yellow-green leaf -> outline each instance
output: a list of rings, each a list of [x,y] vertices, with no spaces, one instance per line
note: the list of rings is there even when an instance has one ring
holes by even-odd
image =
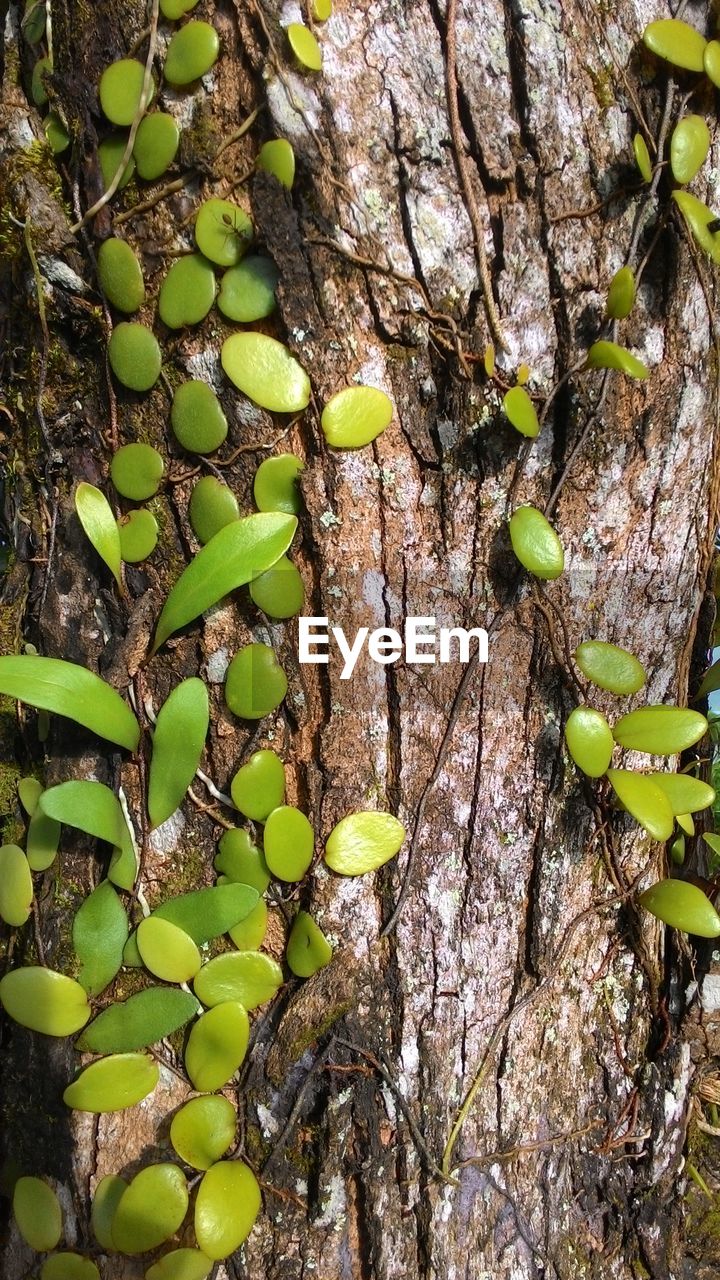
[[[75,507],[80,522],[89,540],[101,558],[113,574],[119,587],[122,587],[120,537],[116,521],[111,508],[104,494],[94,486],[82,481],[77,487],[75,495]]]
[[[151,915],[141,922],[137,931],[137,944],[144,964],[149,971],[166,982],[182,983],[187,982],[197,973],[201,964],[200,952],[191,937],[171,922]]]
[[[595,369],[611,369],[618,370],[633,378],[644,379],[648,377],[648,370],[645,364],[625,348],[611,341],[599,340],[590,347],[587,359],[587,367]]]
[[[206,1170],[224,1154],[234,1141],[237,1119],[235,1109],[224,1096],[208,1096],[190,1099],[174,1116],[170,1128],[170,1141],[180,1158],[196,1169]]]
[[[208,1010],[192,1025],[185,1051],[185,1067],[194,1088],[199,1092],[212,1092],[223,1088],[231,1079],[244,1059],[249,1039],[249,1019],[245,1008],[239,1001],[225,1001]]]
[[[198,1190],[195,1209],[195,1233],[198,1245],[207,1256],[214,1260],[224,1259],[234,1252],[248,1236],[261,1207],[260,1188],[252,1171],[240,1161],[219,1161],[205,1173]]]
[[[251,515],[226,525],[201,549],[186,568],[171,591],[159,618],[153,650],[157,650],[169,636],[199,616],[229,593],[271,567],[289,547],[297,526],[297,518],[283,513],[270,512]]]
[[[209,705],[207,689],[202,680],[194,677],[185,680],[172,691],[159,712],[153,738],[153,745],[149,776],[148,809],[152,829],[168,819],[180,805],[192,781],[199,764],[209,724]]]
[[[280,966],[269,956],[259,952],[228,952],[217,956],[203,965],[194,980],[194,990],[199,1000],[208,1007],[214,1007],[226,1001],[238,1001],[248,1010],[252,1010],[273,997],[283,981]]]
[[[398,819],[387,813],[367,811],[353,813],[342,819],[334,828],[327,841],[325,855],[326,864],[340,874],[352,876],[366,873],[377,869],[397,854],[405,838],[405,829]]]
[[[75,916],[72,930],[73,946],[82,966],[77,979],[91,997],[99,994],[113,979],[121,967],[124,946],[129,932],[127,915],[115,890],[109,880],[101,882],[86,899]]]
[[[0,692],[36,707],[70,718],[104,738],[134,752],[138,746],[140,730],[134,715],[115,690],[99,677],[81,666],[58,659],[31,655],[0,655]]]
[[[147,1055],[136,1053],[125,1053],[102,1058],[88,1065],[64,1091],[63,1099],[68,1107],[93,1113],[101,1113],[124,1109],[136,1104],[152,1092],[159,1080],[159,1068],[157,1063]]]
[[[652,705],[640,708],[625,715],[614,725],[613,734],[616,742],[625,749],[665,756],[677,754],[691,747],[703,737],[708,728],[707,719],[699,713],[683,707],[660,705]]]
[[[666,841],[670,839],[673,829],[673,817],[671,805],[665,794],[649,775],[626,770],[608,769],[607,776],[618,798],[634,819],[657,841]]]
[[[718,217],[716,213],[696,197],[686,190],[676,190],[672,192],[672,197],[682,213],[691,232],[698,244],[711,259],[714,263],[720,263],[720,238],[717,232]]]
[[[714,803],[716,794],[714,789],[703,781],[684,773],[675,773],[658,772],[648,775],[665,794],[670,804],[674,816],[697,812],[707,808]]]
[[[707,896],[700,888],[689,882],[673,879],[665,879],[652,886],[639,896],[640,903],[653,915],[669,926],[697,936],[712,938],[720,936],[720,917]]]
[[[24,966],[8,972],[0,981],[0,1002],[8,1015],[21,1025],[44,1034],[63,1037],[76,1033],[88,1020],[91,1012],[86,993],[80,984],[60,973],[40,966]]]
[[[39,809],[50,818],[77,828],[112,845],[115,851],[108,870],[108,879],[120,887],[130,891],[133,885],[136,869],[136,859],[131,835],[119,800],[105,784],[92,780],[72,780],[45,790],[39,801]]]
[[[645,46],[657,55],[675,66],[691,71],[702,72],[704,68],[704,54],[707,42],[703,36],[693,27],[680,19],[662,19],[651,22],[645,29],[642,38]]]
[[[707,158],[711,142],[710,132],[704,118],[695,114],[689,114],[678,123],[673,132],[670,145],[670,159],[673,176],[678,183],[685,184],[690,183],[697,174]]]
[[[100,1280],[100,1273],[95,1263],[89,1258],[71,1251],[66,1251],[51,1255],[43,1263],[40,1273],[40,1280]]]
[[[96,1238],[105,1251],[114,1249],[111,1231],[111,1226],[117,1207],[122,1196],[127,1189],[128,1183],[118,1175],[111,1174],[105,1176],[98,1182],[94,1194],[91,1212],[91,1227]]]
[[[29,1246],[39,1252],[48,1252],[56,1247],[62,1235],[62,1214],[57,1195],[47,1182],[37,1177],[27,1176],[18,1179],[13,1192],[13,1212],[20,1234]]]
[[[286,958],[288,966],[297,977],[309,978],[330,962],[333,953],[331,945],[317,924],[307,912],[300,910],[296,916],[287,941]]]
[[[33,894],[33,887],[31,871],[26,855],[20,847],[13,844],[0,846],[0,918],[8,925],[15,928],[25,924],[31,913]]]
[[[170,1252],[153,1264],[145,1273],[145,1280],[206,1280],[213,1268],[213,1261],[198,1249],[182,1248]]]
[[[173,1163],[163,1162],[145,1167],[134,1177],[120,1200],[112,1226],[112,1235],[115,1248],[126,1254],[143,1253],[155,1248],[175,1234],[181,1225],[187,1212],[189,1198],[186,1178],[181,1169]]]
[[[221,352],[222,367],[235,386],[257,404],[271,411],[282,413],[296,413],[306,408],[310,398],[311,386],[307,373],[286,347],[275,339],[259,332],[247,331],[233,334],[225,340]]]
[[[641,176],[646,183],[652,182],[652,165],[647,145],[644,138],[640,133],[636,133],[633,138],[633,149],[636,163]]]
[[[597,778],[603,775],[609,767],[614,747],[613,736],[606,718],[599,712],[587,706],[575,707],[568,718],[565,728],[565,738],[569,752],[575,764],[589,777]]]
[[[633,270],[628,266],[624,266],[615,273],[609,287],[606,308],[606,313],[609,318],[617,320],[626,318],[632,309],[635,301],[636,293],[636,284]]]
[[[645,671],[638,659],[631,652],[606,642],[594,640],[581,643],[576,649],[573,655],[578,666],[585,677],[598,687],[618,695],[628,695],[636,692],[644,685],[646,678]]]
[[[511,424],[519,433],[528,438],[536,438],[539,432],[539,421],[535,407],[529,395],[522,386],[518,385],[510,389],[505,395],[503,401],[503,409]]]
[[[223,934],[246,917],[254,907],[258,899],[258,891],[245,882],[192,891],[168,900],[153,911],[151,918],[157,917],[171,922],[187,934],[200,946]]]

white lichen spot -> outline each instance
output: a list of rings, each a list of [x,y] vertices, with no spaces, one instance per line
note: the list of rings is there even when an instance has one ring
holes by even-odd
[[[273,1136],[278,1132],[279,1126],[278,1121],[267,1107],[260,1103],[257,1106],[257,1113],[262,1132],[265,1137],[269,1137]]]
[[[341,521],[334,512],[328,509],[319,516],[319,522],[324,529],[327,529],[341,525]]]
[[[321,1211],[314,1223],[315,1227],[325,1228],[334,1227],[339,1228],[344,1220],[347,1204],[344,1181],[340,1174],[334,1174],[322,1198]]]
[[[166,821],[152,831],[149,836],[149,842],[152,849],[159,853],[172,853],[179,845],[186,823],[182,811],[178,810],[166,820]]]
[[[206,663],[206,673],[208,681],[213,684],[218,684],[223,683],[230,661],[228,648],[224,647],[220,647],[209,656]]]

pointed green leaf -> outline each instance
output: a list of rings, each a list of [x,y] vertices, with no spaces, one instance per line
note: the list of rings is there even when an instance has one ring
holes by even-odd
[[[644,363],[625,348],[613,342],[605,340],[599,340],[590,347],[587,360],[587,367],[597,369],[616,369],[631,377],[644,380],[648,375],[648,370]]]
[[[120,537],[116,521],[111,508],[104,494],[94,486],[82,481],[75,491],[75,506],[79,520],[89,540],[101,558],[113,574],[119,586],[122,590]]]
[[[145,1048],[158,1042],[183,1026],[200,1011],[200,1004],[190,993],[170,987],[152,986],[132,996],[124,1002],[111,1005],[97,1016],[85,1029],[76,1043],[78,1050],[98,1053],[127,1053]]]
[[[150,1056],[139,1053],[125,1053],[102,1058],[88,1065],[64,1091],[63,1100],[68,1107],[97,1114],[126,1108],[135,1105],[153,1091],[159,1079],[159,1066]]]
[[[89,895],[78,911],[73,922],[72,935],[75,952],[82,965],[78,980],[91,997],[99,994],[113,979],[121,967],[124,946],[129,932],[127,915],[117,894],[111,883],[105,880]]]
[[[665,756],[673,755],[690,748],[702,738],[708,727],[706,718],[699,713],[684,707],[661,705],[649,705],[631,712],[620,718],[613,728],[613,735],[617,743],[625,749]]]
[[[199,764],[209,724],[209,705],[207,689],[202,680],[191,678],[184,681],[173,690],[159,712],[153,739],[152,756],[149,773],[148,810],[152,829],[157,827],[171,816],[180,805],[191,783]]]
[[[167,901],[156,908],[152,915],[171,922],[190,936],[198,946],[220,936],[246,917],[258,901],[258,892],[247,884],[234,883],[190,892]]]
[[[115,847],[108,872],[108,879],[121,888],[128,890],[132,888],[136,872],[136,860],[132,838],[119,800],[105,784],[91,780],[72,780],[46,790],[39,800],[39,810],[57,821],[77,828]]]
[[[697,936],[712,938],[720,936],[720,917],[704,892],[692,883],[675,879],[666,879],[655,884],[639,896],[640,903],[657,918],[672,927]]]
[[[607,776],[620,801],[635,820],[656,840],[665,841],[670,839],[673,829],[673,817],[671,805],[665,794],[648,775],[626,770],[608,769]]]
[[[297,524],[296,517],[282,513],[271,512],[254,514],[232,522],[220,529],[190,562],[171,591],[159,618],[153,650],[157,650],[169,636],[199,616],[229,593],[271,567],[290,546]]]
[[[697,812],[707,808],[714,803],[716,794],[714,788],[703,781],[684,773],[673,773],[657,772],[649,775],[653,781],[665,794],[670,804],[674,816]]]
[[[79,665],[61,660],[33,655],[0,655],[0,692],[38,708],[68,717],[106,739],[135,752],[139,742],[140,730],[136,718],[117,692],[101,678]]]

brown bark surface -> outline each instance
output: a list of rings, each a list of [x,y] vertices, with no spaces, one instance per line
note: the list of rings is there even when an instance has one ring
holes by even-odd
[[[343,880],[322,864],[273,906],[269,948],[281,956],[287,907],[308,906],[336,948],[332,965],[305,984],[293,979],[255,1020],[252,1049],[236,1090],[241,1153],[264,1183],[264,1210],[243,1251],[216,1275],[286,1280],[526,1280],[630,1280],[711,1274],[681,1224],[686,1134],[698,1068],[711,1069],[717,1040],[692,988],[689,960],[624,893],[638,876],[662,873],[664,851],[608,805],[602,786],[584,786],[561,745],[564,720],[576,702],[566,654],[592,636],[630,647],[647,667],[649,685],[634,702],[686,701],[711,629],[706,594],[717,515],[717,359],[712,317],[716,283],[671,216],[665,178],[655,198],[637,190],[630,140],[645,119],[656,138],[666,106],[674,120],[683,92],[637,45],[653,5],[464,0],[450,16],[435,0],[341,0],[321,30],[324,73],[311,79],[293,67],[281,25],[298,18],[297,5],[201,3],[192,15],[213,20],[223,41],[219,63],[194,92],[160,94],[185,127],[179,168],[189,185],[116,227],[140,253],[148,285],[147,322],[171,254],[188,249],[198,199],[228,193],[269,136],[290,138],[299,169],[291,195],[260,174],[237,189],[281,275],[275,332],[311,373],[314,396],[307,414],[291,422],[257,409],[222,377],[218,351],[230,327],[215,309],[200,328],[170,334],[157,322],[168,381],[141,398],[114,388],[104,366],[108,322],[94,278],[93,252],[117,215],[149,194],[134,183],[78,235],[68,228],[99,195],[97,76],[134,44],[148,20],[142,6],[62,0],[53,11],[54,97],[76,142],[56,168],[38,146],[42,126],[27,91],[34,56],[18,37],[18,9],[7,10],[3,90],[2,215],[5,525],[13,553],[3,586],[3,653],[30,641],[43,653],[84,663],[155,712],[181,677],[202,674],[214,708],[204,770],[223,793],[249,750],[272,744],[286,760],[290,800],[309,814],[321,846],[335,822],[349,811],[375,807],[398,813],[409,833],[401,855],[375,875]],[[168,388],[186,376],[208,378],[221,393],[231,432],[215,463],[250,512],[254,469],[267,454],[291,449],[303,456],[305,511],[294,555],[307,584],[306,614],[326,615],[349,634],[429,614],[441,625],[490,627],[490,660],[466,678],[460,664],[378,666],[364,657],[348,681],[335,654],[327,667],[298,664],[296,623],[267,625],[241,591],[143,663],[166,592],[196,547],[186,516],[194,466],[170,435]],[[67,1112],[59,1098],[78,1061],[71,1046],[3,1024],[4,1186],[20,1171],[56,1178],[80,1247],[90,1247],[89,1198],[98,1177],[169,1155],[168,1115],[187,1095],[179,1041],[162,1046],[162,1084],[142,1107],[94,1119]],[[5,840],[18,836],[13,780],[33,768],[51,782],[91,776],[123,788],[144,853],[141,885],[149,903],[212,880],[220,808],[200,782],[177,818],[149,838],[142,817],[143,768],[64,721],[39,745],[36,714],[3,702]],[[127,599],[120,598],[72,514],[74,483],[84,478],[113,494],[107,471],[114,447],[138,438],[162,449],[170,481],[151,505],[162,527],[159,549],[146,564],[126,570]],[[635,266],[652,247],[636,307],[619,337],[648,363],[648,381],[577,374],[560,391],[529,455],[501,411],[503,387],[526,361],[542,397],[599,335],[608,283],[636,239]],[[58,864],[39,880],[37,931],[3,932],[6,965],[38,960],[72,973],[71,916],[104,867],[92,842],[66,831]],[[221,679],[230,656],[252,637],[273,643],[291,681],[283,712],[250,730],[226,710]],[[327,450],[318,423],[324,400],[353,379],[384,387],[398,409],[390,430],[358,453]],[[540,592],[519,576],[504,527],[515,504],[551,500],[568,570]],[[505,344],[495,382],[481,371],[488,330],[472,222],[480,226]],[[437,1176],[446,1138],[482,1063],[484,1074],[453,1155],[454,1182]],[[10,1230],[3,1251],[6,1280],[33,1274],[33,1258]],[[448,53],[456,58],[460,131],[452,130],[447,95]],[[107,1256],[100,1264],[104,1278],[142,1276],[142,1263]],[[49,330],[44,338],[27,238],[38,260]],[[257,105],[257,124],[218,156],[217,150]],[[592,703],[612,716],[634,704],[596,693]],[[712,95],[701,87],[692,109],[713,111]],[[686,17],[703,27],[706,6],[690,4]],[[698,979],[712,961],[709,947],[695,959]]]

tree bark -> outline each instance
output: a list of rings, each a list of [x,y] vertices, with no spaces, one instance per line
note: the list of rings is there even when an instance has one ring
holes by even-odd
[[[649,6],[498,2],[341,4],[318,32],[325,68],[313,78],[294,68],[282,27],[297,18],[297,5],[203,4],[193,14],[216,24],[223,48],[214,72],[190,93],[159,95],[185,126],[179,169],[189,185],[113,228],[139,250],[148,286],[147,322],[171,254],[191,247],[191,218],[200,199],[229,192],[270,136],[289,138],[299,167],[292,193],[258,173],[235,192],[280,271],[275,332],[310,372],[314,395],[308,413],[290,422],[256,408],[222,378],[218,350],[231,328],[215,310],[198,329],[169,333],[157,322],[169,383],[203,376],[219,389],[231,430],[217,463],[249,513],[255,467],[271,452],[301,454],[305,508],[295,557],[307,585],[306,611],[345,629],[401,627],[409,615],[491,630],[487,665],[378,665],[364,657],[346,681],[335,653],[327,667],[298,664],[296,623],[268,625],[239,592],[143,664],[161,602],[196,546],[186,516],[194,466],[171,437],[166,386],[141,397],[114,388],[104,360],[110,319],[98,293],[92,255],[118,215],[149,195],[134,183],[77,235],[69,228],[100,194],[95,146],[105,130],[95,96],[101,67],[128,52],[148,21],[143,6],[61,0],[52,15],[55,64],[50,100],[66,116],[74,148],[54,166],[26,91],[35,54],[19,37],[17,8],[7,10],[3,89],[3,255],[5,524],[12,553],[3,588],[3,653],[25,643],[96,669],[138,705],[158,707],[181,677],[202,673],[213,705],[205,772],[223,793],[249,750],[272,744],[286,760],[290,799],[311,817],[320,850],[336,820],[356,809],[397,812],[409,834],[400,856],[375,875],[343,880],[318,861],[304,883],[274,899],[269,948],[281,957],[288,908],[308,907],[336,948],[332,964],[304,984],[292,979],[254,1022],[252,1049],[233,1098],[240,1112],[240,1153],[262,1178],[265,1208],[245,1246],[216,1275],[288,1280],[596,1278],[620,1280],[711,1275],[699,1243],[683,1229],[684,1155],[694,1087],[718,1049],[711,1013],[688,984],[713,966],[709,948],[690,957],[639,908],[630,889],[663,873],[665,852],[611,807],[605,784],[585,785],[563,750],[563,723],[577,700],[568,653],[591,636],[629,647],[647,667],[648,686],[632,703],[592,690],[591,703],[612,717],[641,702],[688,702],[711,634],[713,601],[708,586],[718,514],[718,352],[714,323],[715,281],[672,216],[666,176],[654,195],[638,188],[630,140],[639,128],[664,141],[687,86],[637,49]],[[161,1084],[146,1105],[94,1120],[65,1110],[59,1098],[78,1061],[72,1047],[4,1024],[4,1187],[20,1172],[46,1175],[61,1183],[80,1247],[93,1252],[89,1197],[99,1177],[170,1157],[167,1116],[187,1096],[180,1042],[163,1046]],[[145,852],[141,884],[150,903],[212,881],[219,809],[210,794],[150,838],[142,826],[144,768],[63,721],[39,744],[35,714],[3,703],[5,841],[20,828],[13,781],[33,769],[52,782],[89,775],[123,788]],[[85,478],[108,492],[112,450],[138,438],[163,451],[169,481],[152,505],[163,535],[153,558],[126,571],[127,599],[119,596],[72,514],[75,482]],[[38,959],[72,973],[71,915],[102,874],[102,855],[66,830],[58,864],[37,881],[37,931],[3,932],[6,965]],[[226,710],[221,682],[228,659],[248,639],[271,640],[291,680],[283,711],[251,731]],[[618,337],[650,366],[647,382],[576,369],[601,329],[607,284],[633,247],[632,266],[649,254],[636,307]],[[370,448],[346,453],[324,447],[318,413],[333,392],[356,380],[385,388],[397,408],[392,425]],[[518,573],[505,528],[509,513],[525,501],[547,509],[567,551],[564,576],[542,588]],[[522,362],[540,402],[572,367],[529,451],[500,408]],[[486,377],[481,360],[491,332],[478,264],[483,253],[502,332],[497,378]],[[3,1251],[7,1280],[30,1274],[33,1259],[12,1230]],[[478,1085],[444,1179],[437,1166],[472,1082]],[[112,1255],[100,1261],[103,1278],[142,1276],[144,1265]],[[28,240],[37,260],[49,330],[44,337]],[[241,140],[216,153],[256,106],[262,114]],[[691,3],[685,17],[703,27],[706,8]],[[710,92],[699,88],[692,109],[712,109]],[[453,125],[453,60],[457,68],[457,129]]]

